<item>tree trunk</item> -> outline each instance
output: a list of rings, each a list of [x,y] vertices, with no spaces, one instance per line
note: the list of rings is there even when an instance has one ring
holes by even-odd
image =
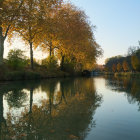
[[[63,54],[61,62],[61,69],[63,72],[64,68],[64,60],[65,56]]]
[[[33,60],[33,44],[34,43],[30,42],[30,57],[31,69],[33,70],[34,69]]]
[[[61,102],[64,98],[64,101],[67,105],[66,97],[65,99],[64,86],[64,82],[61,82],[60,84],[62,96],[61,94]]]
[[[4,121],[3,120],[3,94],[0,94],[0,122]]]
[[[6,127],[6,121],[3,115],[3,110],[4,112],[3,107],[3,94],[1,92],[0,97],[0,139],[1,137],[1,133],[3,129],[2,126],[2,124],[3,122]]]
[[[51,117],[52,115],[52,104],[51,97],[51,93],[50,91],[49,102],[49,109],[50,113],[49,111]]]
[[[3,118],[3,94],[0,94],[0,139],[1,137],[2,133],[1,135],[2,130],[2,126]]]
[[[50,58],[52,55],[52,42],[50,42]]]
[[[54,56],[54,49],[52,49],[52,56]]]
[[[32,109],[33,99],[33,88],[31,88],[30,91],[30,108],[29,113],[32,113]]]
[[[2,27],[0,27],[0,65],[4,64],[3,63],[3,59],[4,51],[4,38],[2,34]]]

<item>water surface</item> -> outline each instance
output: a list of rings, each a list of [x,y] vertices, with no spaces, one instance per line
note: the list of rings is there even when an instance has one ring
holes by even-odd
[[[140,140],[140,79],[120,78],[92,77],[90,78],[79,78],[71,79],[73,78],[59,79],[52,79],[41,81],[14,82],[10,83],[11,82],[0,83],[0,140],[7,140],[11,139],[16,140],[58,140],[77,140],[75,139],[84,140]]]

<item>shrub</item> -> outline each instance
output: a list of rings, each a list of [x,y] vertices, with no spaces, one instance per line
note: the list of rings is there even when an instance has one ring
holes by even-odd
[[[38,59],[37,61],[34,57],[33,61],[33,65],[35,68],[40,67],[40,65],[38,61]],[[29,58],[25,61],[27,62],[27,66],[28,68],[31,67],[31,60]]]
[[[4,81],[5,80],[20,80],[24,79],[24,72],[22,71],[13,71],[15,72],[11,71],[13,72],[7,72],[5,75]]]
[[[41,75],[39,73],[35,72],[25,71],[27,72],[23,71],[15,71],[13,72],[7,72],[5,75],[4,80],[25,80],[40,79],[41,77]]]
[[[53,71],[56,70],[57,70],[58,66],[58,62],[56,58],[57,57],[51,56],[47,57],[46,59],[42,60],[42,65],[46,67],[47,67],[47,69],[52,71],[53,69]]]
[[[28,80],[36,79],[40,79],[41,77],[41,75],[39,73],[35,72],[25,72],[24,78],[25,80],[30,79]]]
[[[23,51],[22,51],[19,49],[13,49],[15,50],[10,50],[10,52],[8,54],[8,58],[7,63],[12,69],[17,70],[23,69],[27,63],[27,61],[24,55],[23,56]]]
[[[66,58],[64,62],[64,66],[62,67],[64,67],[64,71],[70,73],[74,73],[74,69],[75,63],[71,61],[67,58]]]

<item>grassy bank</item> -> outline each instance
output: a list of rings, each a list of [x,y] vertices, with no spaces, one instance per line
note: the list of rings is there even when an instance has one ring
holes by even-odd
[[[140,78],[140,72],[115,72],[117,73],[109,72],[105,72],[104,75],[110,75],[118,77],[120,76],[121,77],[131,77]]]
[[[16,70],[8,69],[10,68],[3,66],[5,67],[1,67],[0,70],[0,81],[8,81],[23,80],[28,80],[43,79],[52,78],[63,77],[76,76],[81,74],[79,73],[70,73],[62,71],[58,69],[54,71],[47,71],[43,69],[38,68],[37,70],[37,68],[34,70],[26,69],[20,70]]]
[[[42,79],[51,78],[62,77],[66,77],[71,75],[65,72],[60,71],[54,72],[43,72],[45,73],[34,71],[12,71],[10,72],[4,72],[4,73],[0,75],[0,81],[6,81],[21,80],[27,80]]]
[[[127,77],[131,77],[140,78],[140,72],[122,72],[118,73],[118,72],[114,74],[114,76],[118,76]]]

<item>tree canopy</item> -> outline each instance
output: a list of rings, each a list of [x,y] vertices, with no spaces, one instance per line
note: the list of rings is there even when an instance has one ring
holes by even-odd
[[[1,17],[0,22],[0,63],[3,64],[4,39],[9,35],[9,40],[16,32],[22,40],[26,42],[30,49],[30,59],[31,69],[35,68],[33,65],[34,57],[33,50],[37,48],[41,49],[45,53],[49,53],[50,56],[54,55],[61,63],[61,67],[63,71],[64,67],[64,64],[66,60],[74,64],[74,69],[93,69],[97,59],[102,54],[102,50],[100,46],[96,41],[94,36],[93,29],[96,27],[91,25],[85,12],[68,2],[64,2],[61,0],[16,0],[2,0],[1,3],[0,12],[3,14],[0,14]]]

